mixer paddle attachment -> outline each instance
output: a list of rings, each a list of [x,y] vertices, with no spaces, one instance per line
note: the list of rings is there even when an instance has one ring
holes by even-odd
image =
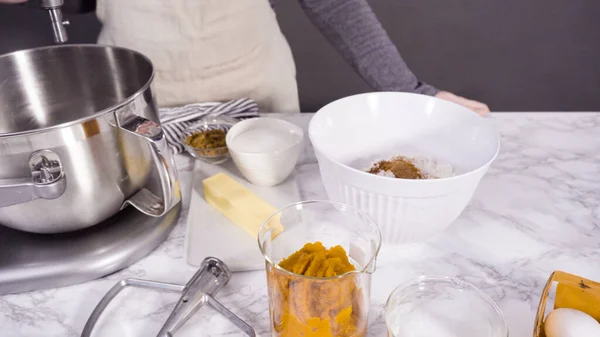
[[[186,285],[182,285],[135,279],[129,279],[123,280],[112,287],[95,308],[87,322],[82,333],[81,337],[90,337],[96,323],[107,306],[122,290],[128,287],[134,287],[157,290],[167,292],[176,292],[182,294],[178,302],[156,337],[171,337],[205,304],[210,306],[243,331],[248,336],[255,337],[255,332],[252,327],[225,307],[214,298],[218,291],[229,282],[231,275],[229,268],[219,259],[212,257],[207,257],[202,263],[200,268]]]

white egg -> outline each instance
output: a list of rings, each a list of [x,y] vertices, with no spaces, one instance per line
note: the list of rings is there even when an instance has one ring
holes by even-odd
[[[600,337],[600,323],[588,314],[577,310],[564,308],[560,308],[552,311],[547,317],[544,324],[544,330],[547,337]]]

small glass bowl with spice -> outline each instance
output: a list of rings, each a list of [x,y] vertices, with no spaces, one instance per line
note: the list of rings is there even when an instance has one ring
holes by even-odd
[[[208,116],[203,118],[189,128],[184,134],[182,138],[182,143],[187,152],[195,158],[210,164],[219,164],[228,160],[230,156],[226,143],[226,135],[230,128],[238,122],[236,119],[224,116]]]

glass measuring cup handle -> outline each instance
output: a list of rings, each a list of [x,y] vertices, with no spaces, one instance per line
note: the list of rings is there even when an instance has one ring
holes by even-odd
[[[255,337],[255,332],[253,328],[240,318],[231,312],[213,297],[231,279],[231,273],[228,267],[220,260],[209,256],[202,263],[201,267],[186,285],[182,285],[135,279],[127,279],[118,283],[104,296],[92,313],[85,326],[81,336],[86,337],[91,336],[95,325],[103,312],[112,300],[124,289],[128,287],[138,287],[161,291],[182,293],[181,297],[157,336],[158,337],[172,337],[185,323],[192,316],[205,304],[209,305],[249,336]]]

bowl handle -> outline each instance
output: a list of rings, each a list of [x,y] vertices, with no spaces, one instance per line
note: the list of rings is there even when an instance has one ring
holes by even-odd
[[[58,155],[52,151],[48,150],[40,150],[31,154],[29,161],[29,165],[31,176],[26,178],[0,179],[0,207],[4,207],[19,204],[38,199],[55,199],[61,196],[65,192],[67,184],[65,175]]]
[[[177,169],[167,143],[164,132],[160,125],[143,117],[137,115],[130,109],[125,109],[115,114],[118,127],[123,130],[143,139],[147,142],[151,150],[152,159],[156,166],[159,174],[161,190],[163,195],[162,199],[144,187],[124,202],[121,209],[125,208],[129,204],[145,214],[154,217],[159,217],[164,215],[181,200],[181,193],[178,179],[177,178]]]

